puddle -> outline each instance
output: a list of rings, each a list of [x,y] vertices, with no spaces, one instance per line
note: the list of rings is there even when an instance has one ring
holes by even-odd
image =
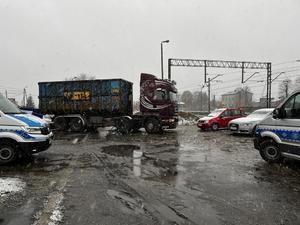
[[[140,150],[140,147],[136,145],[112,145],[108,146],[102,147],[104,153],[115,156],[120,157],[133,157],[133,152],[136,150]]]

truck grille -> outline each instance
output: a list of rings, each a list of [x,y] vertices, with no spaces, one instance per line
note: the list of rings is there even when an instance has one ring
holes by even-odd
[[[174,112],[177,113],[178,113],[178,105],[176,103],[174,107]]]

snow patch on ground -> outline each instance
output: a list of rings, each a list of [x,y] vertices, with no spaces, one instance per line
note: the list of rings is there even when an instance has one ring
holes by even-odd
[[[184,125],[182,126],[189,125],[194,125],[198,122],[195,120],[190,118],[188,119],[182,118],[184,117],[179,117],[178,125]]]
[[[55,225],[60,223],[61,221],[62,223],[63,215],[63,214],[60,208],[59,207],[57,208],[53,211],[51,217],[50,215],[51,222],[48,223],[48,225]]]
[[[4,197],[11,194],[15,193],[20,192],[25,188],[26,185],[27,184],[20,179],[18,178],[0,178],[0,197]]]
[[[57,199],[55,201],[55,207],[53,211],[52,212],[52,216],[51,214],[50,219],[51,221],[47,224],[50,225],[55,225],[60,223],[61,221],[62,223],[63,215],[62,208],[62,204],[64,197],[64,196],[61,192],[59,195],[58,193]]]

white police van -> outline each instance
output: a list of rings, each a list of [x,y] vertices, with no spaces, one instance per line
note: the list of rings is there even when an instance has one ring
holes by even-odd
[[[254,147],[260,151],[260,154],[265,161],[272,163],[277,163],[281,162],[285,158],[290,158],[300,160],[300,90],[293,93],[281,104],[274,110],[272,115],[261,121],[257,127],[255,134]]]
[[[51,143],[51,139],[53,135],[48,126],[46,122],[39,118],[38,117],[21,112],[19,108],[7,99],[2,95],[0,93],[0,165],[8,163],[14,161],[17,157],[17,156],[26,154],[29,155],[42,151],[46,150],[50,147]]]

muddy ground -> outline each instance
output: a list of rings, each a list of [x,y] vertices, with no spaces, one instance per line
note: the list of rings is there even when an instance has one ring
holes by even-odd
[[[144,224],[148,225],[159,224],[300,224],[300,162],[287,161],[280,165],[270,165],[263,161],[253,146],[252,137],[231,136],[228,131],[210,132],[199,132],[195,126],[181,126],[176,130],[167,132],[161,135],[148,135],[142,132],[127,136],[121,136],[112,131],[102,130],[98,133],[69,134],[57,133],[52,147],[47,151],[12,165],[0,167],[0,177],[3,183],[11,179],[20,183],[20,189],[0,193],[0,224],[26,225],[31,224],[80,224],[123,225]]]

